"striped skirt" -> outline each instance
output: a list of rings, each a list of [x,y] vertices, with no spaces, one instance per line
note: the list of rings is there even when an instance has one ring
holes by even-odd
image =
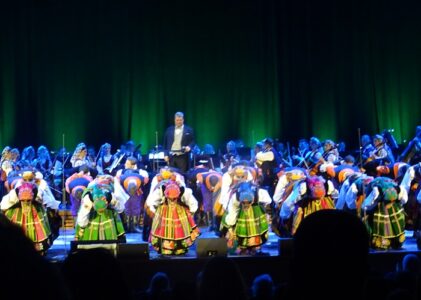
[[[332,198],[328,196],[318,199],[307,199],[303,201],[298,202],[298,204],[294,212],[292,226],[292,235],[294,235],[300,224],[303,219],[312,213],[320,210],[327,209],[335,209],[335,205]]]
[[[5,212],[6,217],[16,224],[22,228],[25,234],[29,239],[33,241],[35,248],[39,251],[46,251],[51,245],[50,234],[51,236],[51,231],[46,210],[43,205],[39,203],[22,201]]]
[[[265,212],[263,208],[259,204],[255,204],[245,209],[240,209],[235,227],[235,233],[237,240],[238,247],[243,249],[250,248],[255,248],[259,247],[267,241],[268,237],[268,228],[269,228]]]
[[[95,212],[91,212],[90,220],[88,226],[82,229],[78,224],[76,227],[76,239],[82,241],[110,240],[118,240],[118,238],[125,234],[124,228],[122,222],[118,213],[114,210],[106,209],[103,213],[99,214]]]
[[[190,212],[187,208],[176,203],[165,203],[157,208],[152,224],[152,227],[150,235],[150,241],[155,250],[159,253],[167,255],[178,255],[186,253],[188,249],[200,234],[199,230],[195,223],[193,218]]]
[[[363,219],[371,235],[372,246],[375,248],[385,249],[394,248],[400,248],[405,240],[405,213],[403,207],[397,202],[380,202],[372,214],[364,215]]]

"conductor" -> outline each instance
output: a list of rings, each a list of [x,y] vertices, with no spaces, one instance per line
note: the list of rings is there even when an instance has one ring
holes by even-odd
[[[186,173],[190,166],[190,152],[193,148],[195,144],[194,132],[192,128],[184,124],[184,112],[176,112],[174,116],[174,125],[167,128],[165,132],[164,138],[163,147],[165,151],[165,155],[164,159],[168,162],[169,166],[179,169],[181,173]]]

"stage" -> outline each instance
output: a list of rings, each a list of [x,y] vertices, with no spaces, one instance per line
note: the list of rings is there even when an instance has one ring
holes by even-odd
[[[164,271],[180,286],[193,284],[197,275],[202,269],[208,258],[198,257],[196,253],[198,239],[185,256],[161,256],[149,245],[145,244],[140,233],[127,233],[127,244],[140,244],[148,248],[148,255],[141,254],[128,257],[118,257],[129,285],[136,289],[144,289],[152,276],[159,271]],[[268,241],[261,250],[267,255],[250,256],[227,254],[237,262],[246,281],[251,284],[252,280],[258,275],[265,273],[269,273],[276,282],[283,282],[288,280],[290,263],[292,254],[291,239],[281,239],[270,231]],[[394,271],[397,264],[405,254],[414,253],[421,255],[421,251],[417,247],[412,231],[406,231],[406,240],[402,249],[385,251],[371,250],[369,256],[370,269],[375,273],[385,273]],[[56,239],[46,255],[47,260],[60,265],[70,252],[71,242],[74,238],[74,229],[61,230],[60,236]],[[218,238],[213,232],[209,232],[206,227],[202,227],[200,239]]]
[[[71,249],[71,243],[74,239],[74,229],[60,229],[60,235],[54,242],[51,248],[47,252],[46,258],[51,261],[58,262],[63,261],[67,256]],[[166,257],[160,256],[149,244],[149,260],[170,259],[197,259],[196,251],[197,241],[189,249],[188,253],[182,256]],[[269,231],[269,240],[264,245],[262,251],[268,256],[278,256],[279,253],[278,248],[278,242],[279,238],[273,233]],[[141,233],[126,233],[127,244],[144,244]],[[201,234],[198,239],[218,238],[213,232],[209,232],[207,227],[200,227]],[[238,257],[238,255],[227,254],[229,255],[227,256]]]

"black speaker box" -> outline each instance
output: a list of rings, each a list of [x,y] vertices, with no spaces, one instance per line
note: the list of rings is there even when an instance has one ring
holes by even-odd
[[[199,257],[204,257],[223,256],[227,256],[228,249],[227,246],[227,242],[225,238],[198,238],[196,241],[197,244],[196,249],[196,256]]]
[[[103,248],[108,250],[115,256],[117,256],[117,252],[118,244],[116,240],[99,240],[95,241],[71,241],[70,244],[70,252],[73,253],[77,252],[79,250],[84,250],[98,248]]]
[[[278,255],[280,256],[289,258],[293,256],[293,238],[279,238],[278,241]]]
[[[122,259],[138,260],[139,259],[149,259],[149,244],[147,243],[130,244],[120,243],[122,244],[118,244],[117,251],[117,258]]]

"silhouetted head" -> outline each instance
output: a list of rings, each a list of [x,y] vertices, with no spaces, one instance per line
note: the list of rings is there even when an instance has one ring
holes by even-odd
[[[421,267],[421,263],[420,260],[417,255],[413,254],[409,254],[405,255],[402,261],[402,270],[405,271],[415,274],[419,274],[421,270],[420,267]]]
[[[159,272],[155,273],[150,282],[149,287],[146,292],[151,295],[160,295],[166,292],[171,290],[170,281],[170,280],[167,274],[163,272]]]
[[[198,287],[198,299],[201,300],[224,300],[222,299],[239,300],[248,299],[247,289],[240,271],[236,263],[231,259],[227,257],[212,257],[206,264],[203,270],[200,274],[200,279]]]
[[[273,295],[274,291],[274,286],[273,281],[270,275],[268,274],[264,274],[257,276],[254,280],[252,284],[252,295],[254,298],[261,299],[271,299]]]
[[[62,271],[74,298],[75,299],[129,299],[129,292],[128,287],[119,264],[117,260],[109,250],[102,248],[89,249],[79,250],[75,253],[71,253],[65,260],[62,267]]]
[[[356,216],[340,210],[320,210],[309,215],[303,219],[294,236],[294,257],[292,265],[292,281],[294,288],[305,287],[304,293],[322,296],[334,296],[335,292],[346,290],[348,294],[353,292],[356,297],[360,297],[368,269],[369,236],[365,226]]]

